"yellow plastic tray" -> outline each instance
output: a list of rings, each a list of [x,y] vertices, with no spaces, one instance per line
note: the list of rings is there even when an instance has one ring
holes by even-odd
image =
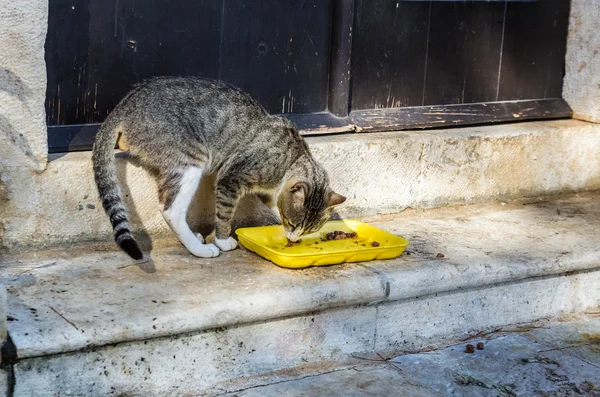
[[[404,238],[393,235],[368,224],[351,220],[327,222],[319,232],[310,235],[302,236],[302,243],[296,243],[291,247],[286,246],[288,242],[282,226],[269,226],[237,229],[236,233],[240,242],[245,248],[282,267],[291,268],[301,268],[311,266],[320,266],[337,264],[345,262],[359,262],[394,258],[400,255],[408,245],[408,241]],[[323,241],[323,234],[338,230],[345,232],[357,232],[357,238],[351,239]],[[371,246],[374,241],[380,243],[378,247]]]

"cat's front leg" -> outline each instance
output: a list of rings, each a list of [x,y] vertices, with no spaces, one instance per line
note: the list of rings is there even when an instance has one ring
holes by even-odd
[[[238,242],[231,236],[231,224],[242,193],[242,189],[241,185],[237,179],[227,177],[219,176],[216,183],[215,192],[215,243],[217,247],[223,251],[229,251],[234,249],[238,246]]]

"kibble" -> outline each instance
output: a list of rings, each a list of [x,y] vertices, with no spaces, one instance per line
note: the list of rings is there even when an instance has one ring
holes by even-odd
[[[465,350],[466,353],[474,353],[475,349],[475,347],[471,344],[467,344]]]
[[[446,256],[442,253],[437,253],[436,258],[443,258]]]
[[[478,344],[477,342],[476,348],[479,350],[484,350],[484,344],[483,342],[479,342]]]
[[[342,231],[332,231],[334,232],[330,232],[325,235],[327,241],[328,240],[337,240],[348,239],[357,238],[357,233],[355,232],[351,232],[347,233]]]

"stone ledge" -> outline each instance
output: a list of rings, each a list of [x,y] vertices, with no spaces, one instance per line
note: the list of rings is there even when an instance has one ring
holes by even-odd
[[[317,373],[327,368],[343,366],[367,362],[398,354],[446,346],[487,331],[510,328],[509,324],[521,323],[589,309],[591,301],[599,302],[600,271],[531,279],[518,282],[381,304],[340,308],[317,313],[175,336],[123,343],[68,353],[22,359],[14,365],[14,397],[28,396],[47,397],[63,394],[83,396],[96,395],[122,395],[167,397],[199,395],[208,396],[264,384],[264,378],[276,371],[283,377],[306,371]]]
[[[7,325],[20,359],[62,353],[112,344],[174,336],[295,317],[318,312],[326,316],[328,311],[384,303],[379,313],[388,305],[413,299],[435,299],[436,294],[451,294],[463,291],[475,296],[489,289],[503,289],[509,283],[514,294],[520,282],[533,282],[540,293],[546,281],[549,287],[564,276],[584,271],[580,277],[588,278],[600,271],[600,256],[597,244],[600,235],[600,198],[596,195],[589,194],[545,203],[455,209],[446,213],[408,217],[378,223],[379,227],[406,237],[411,241],[407,254],[395,260],[306,269],[297,271],[279,268],[244,250],[238,250],[210,260],[191,257],[182,249],[160,250],[152,254],[153,262],[134,267],[123,253],[44,252],[30,254],[3,266],[2,282],[7,286],[9,313],[15,320]],[[596,306],[600,298],[595,292],[582,290],[565,301],[563,310],[569,311],[576,307]],[[561,300],[561,292],[549,289],[546,293],[549,300]],[[570,309],[570,300],[576,298],[578,303]],[[437,253],[444,253],[444,259],[436,259]]]
[[[486,202],[566,192],[600,189],[600,125],[573,120],[550,121],[438,130],[320,136],[307,139],[316,158],[322,162],[329,173],[334,187],[350,198],[340,210],[343,217],[357,217],[400,212],[407,208],[431,208],[458,204]],[[112,241],[110,226],[96,197],[89,152],[53,155],[46,171],[39,176],[30,173],[3,175],[7,199],[2,216],[4,235],[0,244],[13,250],[38,249],[76,242]],[[119,155],[118,166],[126,201],[132,222],[139,235],[146,239],[173,236],[158,211],[155,184],[145,172]],[[190,212],[189,221],[194,228],[204,233],[210,232],[213,212],[212,179],[206,178]],[[251,196],[243,204],[236,217],[238,225],[252,225],[272,221],[269,211]]]
[[[234,384],[229,389],[235,391],[225,394],[219,394],[219,397],[310,396],[344,397],[349,396],[392,396],[397,395],[427,397],[458,396],[528,396],[544,395],[558,396],[583,395],[595,396],[600,382],[600,354],[588,338],[600,332],[600,318],[587,316],[577,318],[562,318],[557,321],[545,321],[521,326],[510,331],[504,329],[442,349],[398,356],[390,360],[364,360],[360,365],[322,368],[316,373],[309,371],[297,372],[285,375],[273,374],[258,380],[248,387],[236,388]],[[484,349],[471,354],[465,354],[465,343],[484,343]]]

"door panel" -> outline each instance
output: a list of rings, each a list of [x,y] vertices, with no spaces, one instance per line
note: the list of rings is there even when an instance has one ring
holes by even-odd
[[[307,113],[325,111],[327,107],[329,65],[331,5],[328,1],[313,0],[301,1],[255,1],[225,0],[223,19],[223,34],[221,39],[220,78],[240,86],[252,95],[272,113]]]
[[[50,151],[89,150],[99,125],[132,86],[150,77],[171,75],[202,76],[228,81],[248,92],[272,113],[283,114],[295,122],[303,134],[381,131],[568,117],[573,113],[561,96],[570,0],[511,1],[379,0],[209,0],[192,3],[187,1],[129,0],[50,0],[46,56],[48,79],[46,108]]]

